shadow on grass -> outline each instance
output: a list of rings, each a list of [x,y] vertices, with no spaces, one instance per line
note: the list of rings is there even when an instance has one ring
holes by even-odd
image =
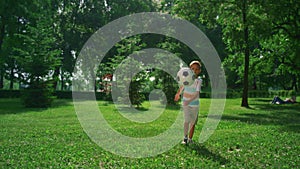
[[[143,107],[136,107],[124,106],[120,106],[119,109],[120,110],[124,113],[132,113],[132,110],[136,110],[140,112],[148,111],[150,109]]]
[[[254,107],[255,112],[252,111],[251,113],[231,114],[230,115],[226,114],[222,115],[222,120],[234,120],[242,122],[251,124],[268,125],[280,126],[283,130],[295,132],[300,132],[300,105],[299,103],[291,104],[287,104],[279,105],[269,104],[269,99],[268,101],[263,99],[257,99],[258,102],[252,104],[255,108]]]
[[[180,110],[181,109],[181,105],[179,104],[175,104],[177,105],[167,105],[167,107],[166,108],[170,110]]]
[[[123,111],[125,112],[123,113],[132,113],[132,109],[134,109],[140,112],[150,111],[149,110],[149,108],[147,107],[136,107],[132,106],[134,107],[126,106],[119,106],[119,109]],[[164,109],[171,110],[178,110],[178,111],[180,110],[180,106],[176,105],[169,105]],[[159,105],[159,106],[161,109],[165,107],[163,105]]]
[[[71,99],[58,99],[54,100],[54,101],[52,105],[53,106],[49,108],[51,108],[54,107],[52,108],[57,107],[69,106],[72,105],[73,107],[73,100]]]
[[[211,151],[208,149],[203,145],[198,143],[194,143],[193,145],[188,145],[187,147],[191,149],[192,150],[196,151],[196,154],[201,157],[213,160],[213,161],[218,162],[222,165],[226,165],[224,164],[229,163],[227,162],[229,161],[220,155]]]
[[[72,100],[64,100],[58,99],[60,100],[54,100],[54,101],[51,107],[47,108],[26,108],[22,103],[21,99],[17,98],[12,98],[14,99],[0,99],[0,115],[3,114],[17,114],[29,112],[41,112],[48,109],[60,107],[71,105]]]
[[[257,101],[265,103],[269,103],[273,100],[272,99],[264,98],[256,98],[255,101]]]

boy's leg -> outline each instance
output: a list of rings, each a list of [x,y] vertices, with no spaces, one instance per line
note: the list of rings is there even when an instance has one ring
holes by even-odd
[[[189,111],[190,111],[188,106],[183,106],[184,116],[184,139],[182,143],[185,144],[186,144],[188,140],[189,124]]]
[[[192,119],[191,118],[192,122],[190,126],[189,137],[190,141],[192,139],[194,134],[195,126],[197,123],[198,119],[198,115],[199,107],[193,107],[192,109],[191,107]]]
[[[189,124],[188,122],[184,122],[184,137],[187,137],[188,136]]]
[[[189,139],[192,139],[194,134],[195,124],[191,124],[189,134]]]
[[[184,138],[182,142],[182,144],[187,144],[188,140],[188,133],[189,127],[189,123],[185,122],[184,123]]]

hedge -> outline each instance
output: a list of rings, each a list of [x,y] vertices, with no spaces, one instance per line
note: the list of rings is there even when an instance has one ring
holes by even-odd
[[[21,97],[21,93],[20,90],[0,90],[0,98],[20,98]]]
[[[268,98],[273,98],[275,96],[283,97],[287,97],[296,96],[297,95],[296,91],[292,90],[272,90],[268,91],[264,90],[249,90],[248,93],[248,97],[251,98],[263,98],[261,97]],[[234,90],[229,90],[231,89],[227,90],[227,98],[237,98],[242,97],[242,91]]]
[[[284,97],[282,98],[289,97],[290,97],[298,94],[293,90],[272,90],[268,91],[262,90],[249,90],[248,95],[249,98],[256,98],[261,97],[268,98],[272,98],[275,96]],[[0,90],[0,98],[17,98],[21,97],[21,93],[20,90]],[[72,99],[72,91],[55,91],[55,96],[60,99]],[[238,90],[237,90],[228,89],[227,92],[226,97],[229,98],[238,98],[242,97],[242,91]],[[111,101],[112,99],[110,94],[96,92],[96,99],[99,100],[106,100]],[[201,92],[200,95],[201,98],[209,98],[211,97],[211,93],[209,92]],[[144,98],[148,98],[149,94],[145,93],[143,94],[147,97]],[[84,96],[84,93],[82,93],[82,96]]]
[[[72,91],[56,91],[55,94],[57,98],[62,99],[72,99]],[[110,94],[102,93],[103,92],[99,93],[101,92],[96,92],[95,95],[96,99],[99,100],[104,100],[111,101],[112,99]],[[76,92],[73,94],[80,94],[80,97],[84,99],[89,99],[91,94],[94,94],[94,92]]]
[[[21,90],[0,90],[0,98],[20,98],[21,96]],[[55,91],[54,96],[56,96],[56,98],[63,99],[72,99],[72,91]],[[96,99],[99,100],[112,100],[110,95],[108,95],[105,93],[101,93],[97,92],[96,95]],[[82,92],[81,94],[84,98],[84,96],[89,96],[87,95],[93,92]]]

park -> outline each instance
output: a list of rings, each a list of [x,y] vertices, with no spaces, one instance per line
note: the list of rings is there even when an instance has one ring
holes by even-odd
[[[246,0],[219,1],[195,0],[154,0],[146,1],[136,0],[120,1],[116,0],[90,1],[76,1],[72,0],[58,1],[19,0],[15,1],[3,0],[0,4],[0,168],[188,168],[298,168],[300,164],[300,42],[299,2],[295,0],[285,0],[279,1],[267,0],[262,2]],[[184,98],[174,99],[181,85],[189,85],[195,81],[191,76],[188,83],[178,81],[184,77],[178,77],[179,70],[195,60],[202,64],[199,76],[201,83],[199,94],[199,111],[192,144],[181,144],[183,137],[183,113]]]

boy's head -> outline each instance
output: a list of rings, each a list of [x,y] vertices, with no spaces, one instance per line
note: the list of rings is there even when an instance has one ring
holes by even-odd
[[[189,65],[191,69],[191,71],[192,69],[194,73],[196,76],[200,76],[199,75],[201,72],[201,63],[198,61],[192,61]]]

